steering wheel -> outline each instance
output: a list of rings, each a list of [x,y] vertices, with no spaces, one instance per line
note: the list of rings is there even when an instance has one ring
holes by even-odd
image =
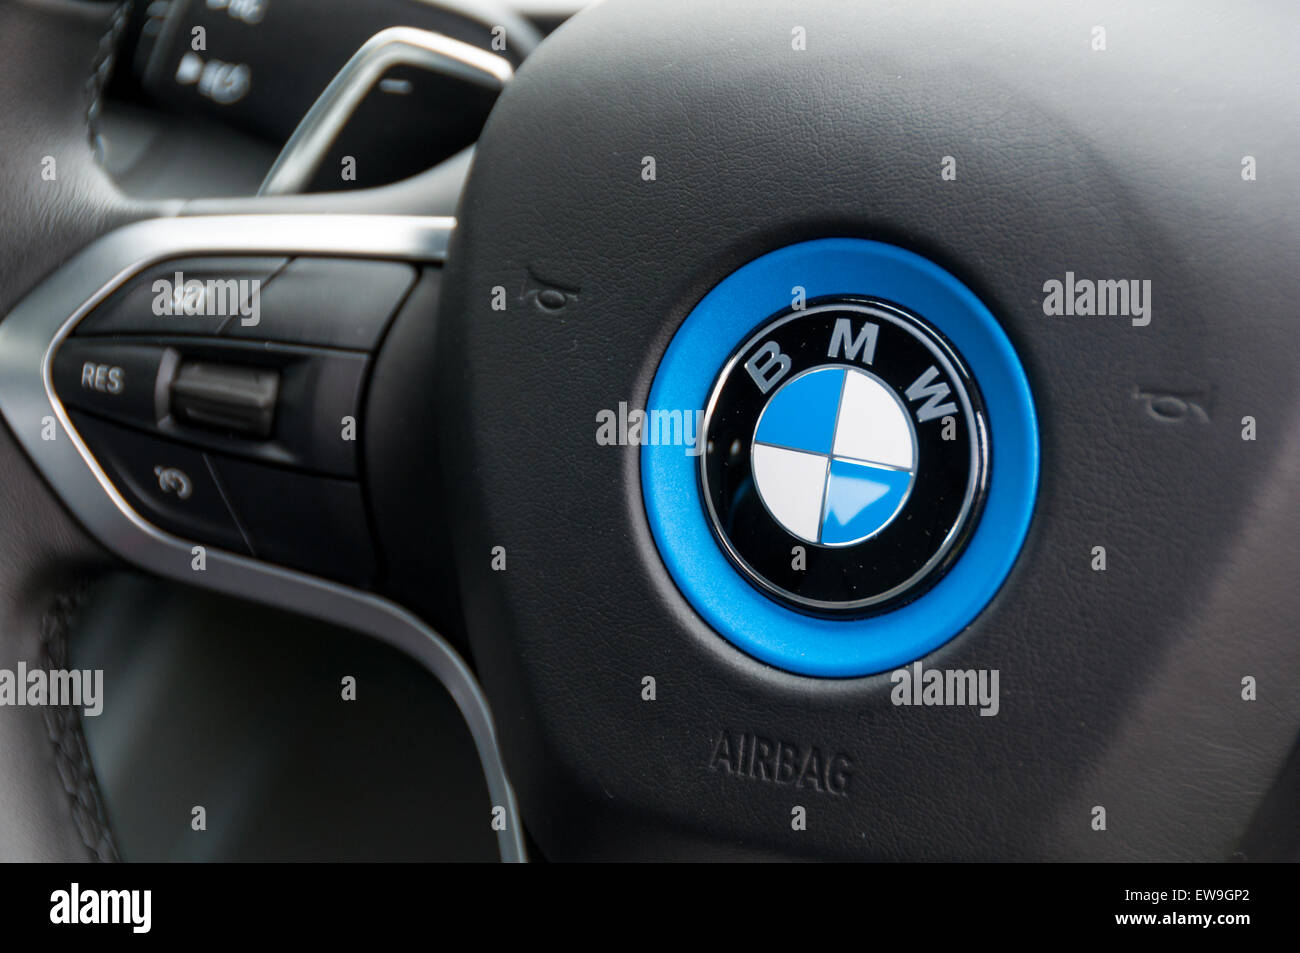
[[[1210,860],[1294,855],[1299,725],[1300,444],[1295,302],[1300,299],[1296,11],[1280,6],[1183,6],[912,3],[610,1],[580,13],[541,44],[505,88],[482,134],[455,219],[340,206],[326,195],[197,204],[129,201],[103,175],[93,149],[98,94],[123,14],[106,3],[25,1],[0,6],[0,410],[0,670],[59,663],[71,586],[118,563],[344,625],[403,648],[444,682],[464,713],[484,765],[503,860],[525,857],[525,833],[547,859],[701,858]],[[58,376],[98,308],[158,264],[204,256],[402,261],[419,276],[367,359],[354,473],[384,577],[303,571],[300,554],[323,543],[290,530],[251,547],[183,531],[144,510],[126,458],[97,440]],[[0,706],[0,858],[113,858],[111,829],[76,719],[59,710]],[[223,460],[230,442],[202,455],[227,490]],[[312,502],[325,526],[338,516],[323,495]],[[444,636],[464,630],[468,660]]]

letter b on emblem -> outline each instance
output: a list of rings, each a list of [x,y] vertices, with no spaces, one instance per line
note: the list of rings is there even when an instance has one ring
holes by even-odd
[[[757,385],[762,393],[766,394],[787,374],[791,366],[791,358],[782,353],[775,342],[769,340],[759,348],[744,364],[746,370]]]

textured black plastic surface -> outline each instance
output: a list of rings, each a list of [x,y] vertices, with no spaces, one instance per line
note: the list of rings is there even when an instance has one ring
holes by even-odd
[[[612,1],[576,16],[538,50],[500,100],[478,148],[447,270],[437,354],[439,439],[469,633],[526,818],[542,849],[555,858],[769,854],[908,858],[1212,859],[1230,857],[1297,738],[1300,498],[1294,248],[1300,193],[1295,10],[1196,3],[1156,9],[1111,1],[1068,12],[1050,4],[817,4]],[[769,249],[828,234],[888,240],[928,256],[972,287],[1003,323],[1029,372],[1041,419],[1043,470],[1039,504],[1024,552],[1001,594],[967,631],[923,662],[927,666],[999,670],[1000,712],[893,706],[888,675],[830,683],[781,674],[734,651],[691,611],[669,580],[644,522],[636,448],[596,445],[596,412],[644,402],[657,361],[682,317],[723,275]],[[850,758],[853,778],[840,796],[722,771],[713,753],[725,732]],[[1152,281],[1152,318],[1045,316],[1043,284],[1066,276]],[[1243,676],[1259,678],[1260,701],[1241,700]],[[807,831],[792,831],[792,807],[807,807]],[[1257,418],[1258,440],[1242,441],[1242,417]],[[1108,570],[1092,571],[1093,547],[1106,547]],[[1107,808],[1107,831],[1092,829],[1094,806]],[[657,700],[642,700],[643,677],[656,678]],[[1242,179],[1246,155],[1258,160],[1258,180]],[[494,546],[506,548],[507,570],[492,570]],[[1094,25],[1105,25],[1107,49],[1093,50]],[[955,158],[956,180],[940,178],[946,155]],[[806,30],[806,50],[792,50],[793,28]],[[492,309],[496,287],[508,295],[506,311]]]
[[[257,463],[210,455],[212,466],[256,556],[264,560],[363,587],[372,583],[375,571],[373,551],[360,487],[356,482],[294,472]]]

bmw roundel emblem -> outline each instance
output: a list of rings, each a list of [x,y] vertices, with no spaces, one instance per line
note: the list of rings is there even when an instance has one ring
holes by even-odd
[[[651,414],[700,414],[688,452],[669,441],[643,442],[639,458],[647,525],[671,582],[713,632],[756,659],[786,671],[816,677],[856,677],[878,673],[918,659],[966,631],[992,601],[1021,555],[1035,507],[1040,466],[1037,420],[1028,377],[1002,324],[971,289],[940,265],[904,248],[862,238],[832,237],[799,242],[761,254],[725,276],[686,313],[656,368],[646,403]]]
[[[863,616],[888,610],[915,598],[939,580],[961,551],[978,520],[988,481],[988,430],[979,391],[955,348],[919,316],[884,300],[841,296],[814,300],[765,321],[727,361],[712,390],[704,417],[705,453],[699,458],[702,495],[715,533],[724,551],[746,578],[766,594],[806,613]]]

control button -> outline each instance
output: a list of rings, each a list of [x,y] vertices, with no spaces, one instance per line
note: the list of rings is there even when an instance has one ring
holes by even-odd
[[[230,321],[222,334],[238,337],[369,351],[375,348],[386,327],[415,280],[416,272],[411,266],[399,263],[350,259],[296,258],[279,274],[261,297],[260,320],[257,324]]]
[[[52,364],[52,377],[55,390],[63,403],[124,421],[153,427],[165,413],[165,393],[159,394],[159,378],[165,381],[176,358],[163,346],[123,344],[113,341],[69,339],[59,347]]]
[[[217,340],[175,345],[182,351],[181,367],[188,367],[191,361],[249,375],[247,387],[254,387],[252,374],[278,376],[278,393],[270,397],[271,426],[260,437],[242,426],[216,429],[214,408],[208,403],[206,420],[195,421],[190,396],[172,388],[172,414],[163,419],[158,429],[167,436],[211,450],[340,477],[355,477],[357,473],[356,427],[369,357],[363,354],[326,350]],[[238,399],[251,403],[265,403],[266,392],[255,398],[247,393]],[[249,407],[238,412],[254,414]],[[225,413],[235,413],[228,405]]]
[[[355,421],[359,421],[364,378],[370,360],[365,355],[324,352],[313,352],[299,361],[287,364],[283,367],[274,436],[303,468],[333,475],[352,477],[357,474],[356,431]]]
[[[255,438],[265,438],[271,435],[280,375],[274,370],[227,364],[194,361],[182,363],[171,386],[171,410],[181,423],[234,433]]]
[[[305,475],[257,463],[214,456],[210,458],[233,509],[259,558],[350,584],[367,585],[375,577],[375,562],[360,487],[356,482]]]
[[[121,334],[185,334],[216,335],[227,322],[256,326],[261,323],[261,299],[270,280],[289,260],[281,257],[218,256],[178,259],[151,266],[135,276],[98,306],[76,326],[75,335]]]
[[[243,554],[250,552],[203,454],[196,450],[112,424],[73,410],[70,414],[75,429],[119,492],[142,517],[159,527],[185,539],[212,545]]]

